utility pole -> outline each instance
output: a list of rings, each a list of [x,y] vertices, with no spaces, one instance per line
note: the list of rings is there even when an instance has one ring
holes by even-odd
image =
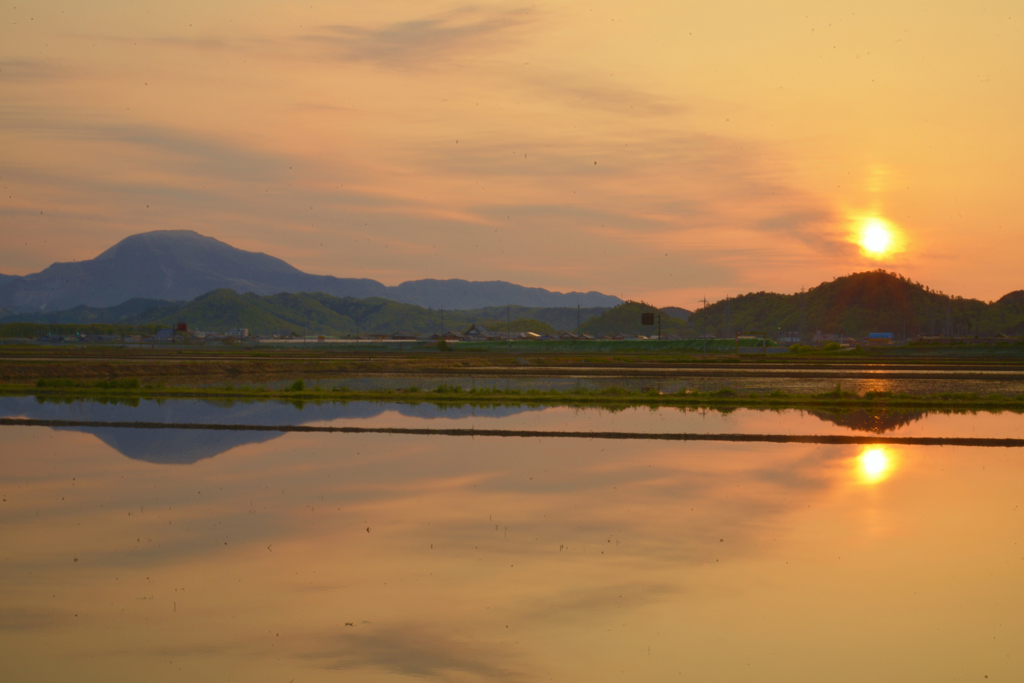
[[[580,305],[578,302],[578,327],[577,342],[581,342],[581,320],[580,309]]]
[[[800,293],[800,329],[799,333],[801,342],[806,342],[808,333],[807,328],[806,301],[806,296],[805,289],[802,285]]]
[[[727,294],[725,301],[725,328],[723,332],[723,336],[727,338],[728,331],[730,331],[730,298]]]
[[[703,353],[706,353],[706,340],[707,318],[706,310],[707,304],[706,295],[701,301],[703,305],[702,308],[703,315],[702,316],[702,343]]]
[[[508,350],[511,351],[511,338],[510,331],[511,333],[510,324],[510,304],[507,304],[507,340]]]

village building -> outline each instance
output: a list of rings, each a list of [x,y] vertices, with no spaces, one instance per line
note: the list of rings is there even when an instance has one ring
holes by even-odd
[[[485,341],[503,339],[502,335],[493,333],[483,326],[474,324],[463,334],[466,341]]]

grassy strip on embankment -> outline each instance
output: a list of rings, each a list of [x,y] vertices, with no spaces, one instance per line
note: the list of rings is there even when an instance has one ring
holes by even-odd
[[[727,388],[712,392],[682,391],[674,393],[661,393],[657,391],[633,391],[621,388],[551,390],[479,388],[468,389],[443,383],[432,389],[426,390],[415,387],[391,390],[354,390],[340,384],[331,388],[309,387],[300,378],[285,388],[270,388],[265,386],[228,384],[210,387],[188,387],[143,383],[136,378],[90,381],[67,379],[39,379],[35,386],[0,384],[0,396],[35,396],[39,401],[89,399],[112,401],[184,398],[243,400],[275,400],[323,402],[378,401],[448,405],[524,405],[628,407],[633,406],[662,406],[732,408],[791,408],[961,410],[1024,410],[1024,395],[981,395],[970,393],[947,393],[931,395],[914,395],[886,392],[868,392],[860,394],[843,390],[839,382],[832,391],[815,394],[793,394],[777,391],[766,394],[741,394]]]
[[[529,342],[511,344],[492,343],[488,352],[383,351],[368,344],[358,351],[330,349],[311,344],[299,349],[262,348],[230,349],[179,346],[173,349],[138,349],[95,347],[0,347],[0,383],[32,383],[39,379],[70,379],[86,381],[139,378],[143,383],[194,384],[268,384],[293,379],[345,381],[358,376],[387,375],[421,377],[508,373],[508,377],[573,375],[578,372],[611,377],[667,377],[729,371],[772,372],[774,377],[785,371],[821,371],[836,380],[853,379],[857,372],[888,373],[912,371],[931,372],[1020,372],[1024,367],[1020,359],[999,356],[957,357],[879,356],[873,353],[746,355],[640,351],[597,353],[572,352],[526,352]],[[953,379],[935,376],[930,379]]]

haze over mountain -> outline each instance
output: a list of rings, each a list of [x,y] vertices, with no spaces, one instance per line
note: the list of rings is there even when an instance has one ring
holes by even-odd
[[[479,282],[428,279],[406,282],[392,288],[372,279],[348,278],[308,274],[268,254],[245,251],[189,230],[167,230],[131,235],[93,259],[79,262],[55,263],[40,272],[20,277],[0,278],[0,307],[16,312],[67,310],[76,306],[111,307],[134,298],[176,301],[191,300],[210,291],[223,288],[266,295],[287,292],[321,292],[340,297],[377,297],[434,308],[467,309],[510,304],[538,307],[610,307],[622,302],[618,297],[592,292],[561,293],[499,281]]]

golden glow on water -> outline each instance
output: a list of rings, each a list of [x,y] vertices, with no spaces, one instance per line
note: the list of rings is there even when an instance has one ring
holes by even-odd
[[[250,680],[398,683],[410,681],[751,681],[896,683],[909,670],[921,680],[1024,679],[1024,659],[1012,645],[1024,639],[1024,586],[1019,580],[1024,519],[1016,512],[1024,466],[1020,458],[976,449],[756,443],[602,441],[569,445],[559,439],[452,438],[393,434],[287,434],[265,441],[242,443],[184,465],[145,460],[160,443],[185,453],[196,446],[195,433],[122,429],[116,448],[93,435],[35,427],[0,427],[0,634],[0,664],[8,681],[72,680],[135,681],[144,670],[147,682]],[[859,477],[878,482],[896,468],[902,476],[887,487],[857,489]]]
[[[879,483],[889,478],[895,469],[895,455],[882,446],[871,446],[864,450],[857,458],[857,473],[859,482],[870,485]]]

